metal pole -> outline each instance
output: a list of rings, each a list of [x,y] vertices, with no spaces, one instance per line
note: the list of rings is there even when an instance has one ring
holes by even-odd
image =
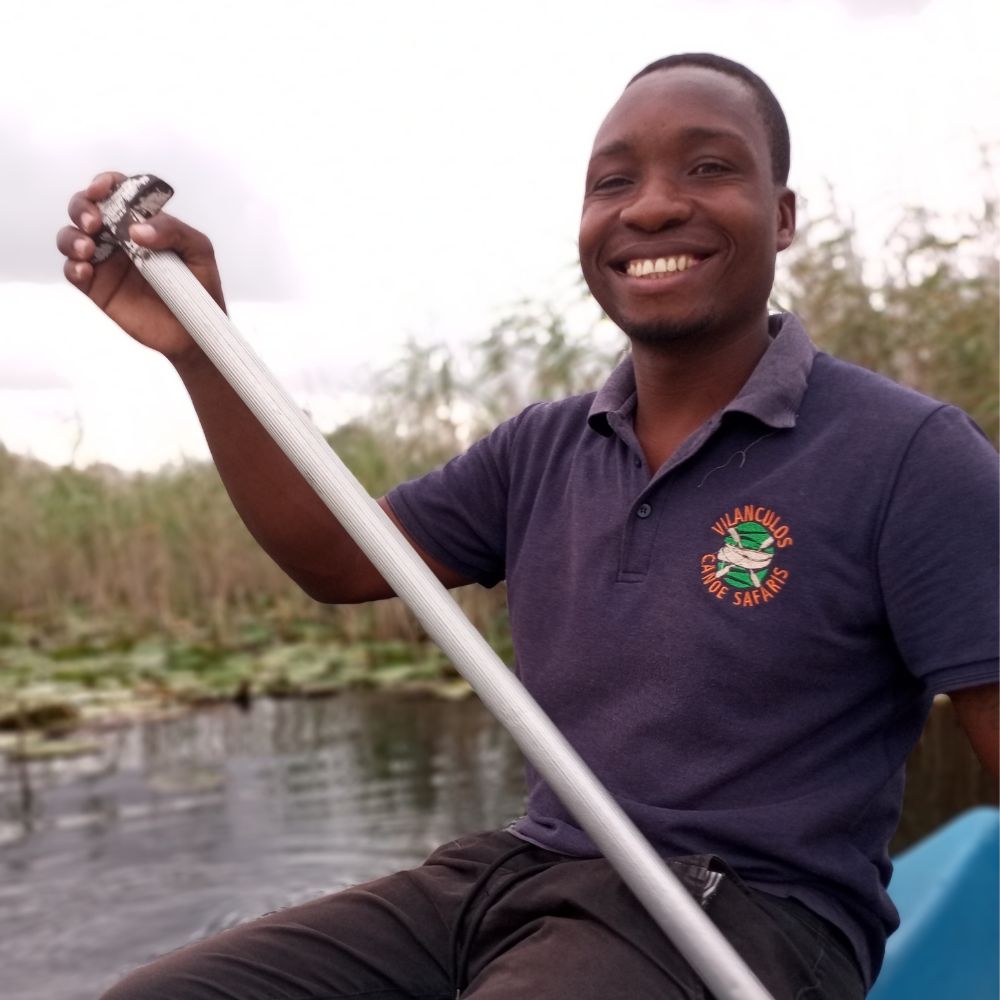
[[[564,803],[646,909],[719,1000],[774,1000],[514,675],[463,614],[451,596],[266,367],[175,253],[142,249],[126,238],[131,202],[147,177],[128,178],[100,207],[105,223],[138,269],[287,456],[424,627]],[[136,211],[131,218],[139,222],[144,216]]]

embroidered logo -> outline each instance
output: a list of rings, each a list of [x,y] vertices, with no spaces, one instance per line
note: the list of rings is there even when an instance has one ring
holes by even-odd
[[[749,504],[736,508],[717,519],[710,529],[721,538],[719,547],[714,551],[703,554],[701,558],[701,580],[708,593],[720,600],[727,600],[735,606],[752,607],[772,601],[788,582],[788,569],[774,563],[778,551],[794,544],[790,528],[777,513],[766,507]]]

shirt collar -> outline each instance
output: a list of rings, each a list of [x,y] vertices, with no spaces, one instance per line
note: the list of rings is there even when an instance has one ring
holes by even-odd
[[[722,411],[747,413],[774,428],[789,428],[795,425],[798,410],[804,395],[816,350],[797,317],[787,312],[769,316],[770,345],[737,395]],[[636,403],[636,384],[630,354],[615,369],[595,397],[588,415],[588,423],[592,429],[605,436],[613,434],[609,416],[631,419]]]

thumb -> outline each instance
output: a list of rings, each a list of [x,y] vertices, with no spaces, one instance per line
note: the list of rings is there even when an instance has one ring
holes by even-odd
[[[208,237],[169,214],[161,212],[144,221],[135,223],[129,226],[129,237],[138,245],[149,249],[164,250],[169,249],[177,252],[190,266],[214,258],[213,247]]]
[[[139,246],[152,250],[172,250],[178,254],[220,306],[225,309],[223,294],[212,244],[207,236],[173,216],[160,212],[147,220],[130,224],[128,237]]]

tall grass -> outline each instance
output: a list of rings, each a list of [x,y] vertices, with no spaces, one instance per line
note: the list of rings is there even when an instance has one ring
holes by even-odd
[[[3,623],[17,627],[17,641],[72,644],[100,633],[106,641],[127,641],[152,632],[177,639],[195,635],[221,645],[236,643],[253,622],[279,636],[313,624],[350,642],[423,639],[420,627],[398,600],[362,607],[321,607],[310,601],[260,550],[234,512],[214,466],[197,462],[148,474],[126,474],[107,466],[53,468],[9,452],[0,447],[0,546],[5,572],[0,575],[0,645]],[[510,375],[495,358],[501,337],[512,344],[507,317],[479,350],[493,349],[489,374],[462,365],[443,348],[411,344],[398,364],[378,378],[370,420],[344,425],[329,435],[332,445],[371,493],[378,496],[397,482],[419,475],[459,451],[485,427],[488,415],[479,404],[482,379]],[[560,320],[551,332],[545,326],[550,314],[527,305],[518,313],[517,360],[537,369],[545,384],[533,387],[531,375],[520,378],[520,390],[547,395],[589,387],[603,365],[587,330],[571,335]],[[473,622],[503,648],[507,643],[503,587],[490,592],[467,587],[455,595]],[[571,340],[591,354],[587,365],[572,369],[566,346]],[[565,359],[564,372],[555,380],[553,371]],[[588,321],[598,319],[591,307]]]

